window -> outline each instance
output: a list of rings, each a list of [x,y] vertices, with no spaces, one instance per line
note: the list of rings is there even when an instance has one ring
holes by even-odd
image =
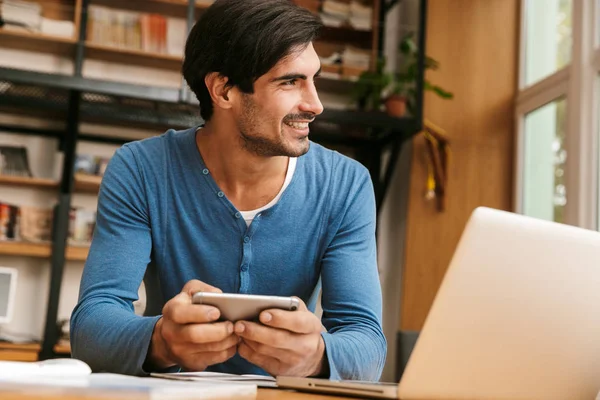
[[[525,189],[523,193],[523,214],[557,222],[564,222],[564,208],[567,202],[567,196],[565,184],[565,170],[566,152],[565,148],[566,118],[566,99],[559,99],[525,115],[524,155],[525,159],[523,182]]]
[[[515,211],[536,217],[593,229],[600,229],[600,117],[600,0],[523,0],[522,5],[522,26],[520,70],[520,88],[516,104],[517,139],[515,197]]]
[[[572,38],[572,18],[573,0],[526,0],[525,5],[525,12],[526,18],[525,22],[526,38],[525,48],[526,52],[525,56],[526,60],[524,73],[525,77],[524,82],[525,86],[531,85],[545,78],[568,65],[571,60]]]

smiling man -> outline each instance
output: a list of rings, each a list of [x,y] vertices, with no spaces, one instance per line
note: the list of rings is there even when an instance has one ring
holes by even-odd
[[[309,125],[323,110],[314,84],[321,66],[313,44],[321,26],[317,17],[287,0],[216,0],[196,24],[187,39],[183,76],[198,99],[205,124],[185,131],[169,131],[158,137],[128,144],[117,151],[105,173],[99,197],[96,229],[81,283],[80,298],[71,320],[72,355],[89,363],[94,370],[142,375],[149,372],[180,369],[370,380],[378,380],[385,360],[386,345],[381,326],[381,294],[376,261],[374,193],[368,171],[355,161],[309,141]],[[219,322],[218,309],[192,303],[191,295],[199,290],[299,297],[302,303],[299,311],[270,310],[261,314],[260,321]],[[142,278],[147,282],[149,303],[159,303],[159,316],[135,316],[132,305]],[[318,289],[322,288],[322,320],[313,313]]]

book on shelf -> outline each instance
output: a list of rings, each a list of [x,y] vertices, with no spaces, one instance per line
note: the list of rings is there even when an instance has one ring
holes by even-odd
[[[0,147],[0,174],[5,175],[31,177],[32,175],[29,165],[27,148],[22,146],[12,146],[4,145]]]
[[[74,37],[75,33],[75,25],[73,21],[52,19],[45,16],[42,5],[44,3],[22,0],[4,0],[0,2],[0,26],[7,29],[12,30],[30,32],[62,37]],[[74,8],[71,6],[62,5],[59,3],[51,3],[46,2],[44,6],[61,7],[67,7]]]
[[[54,215],[54,210],[51,208],[46,208],[30,206],[19,206],[0,201],[0,241],[13,241],[17,242],[21,241],[35,243],[46,243],[52,240],[52,227]]]
[[[187,31],[187,25],[185,20],[181,18],[172,18],[157,14],[120,10],[102,6],[92,5],[89,10],[87,30],[87,40],[92,43],[104,46],[177,56],[183,56]]]
[[[5,203],[0,202],[0,240],[13,240],[17,241],[21,239],[20,228],[20,210],[17,206]]]
[[[96,222],[96,211],[88,210],[81,208],[71,207],[69,214],[69,226],[68,241],[70,245],[84,246],[88,246],[91,242]]]
[[[368,31],[372,30],[372,23],[373,9],[371,4],[367,4],[358,0],[347,1],[335,0],[324,0],[321,6],[321,10],[320,15],[324,25],[331,27],[343,27],[348,26],[354,29]]]
[[[110,158],[97,156],[86,154],[77,154],[76,157],[74,170],[76,174],[81,174],[97,176],[103,176],[107,166]]]
[[[19,213],[20,217],[19,224],[19,238],[17,240],[32,242],[47,242],[52,240],[52,227],[54,215],[54,210],[51,208],[46,208],[27,206],[19,206]]]
[[[42,242],[47,242],[51,240],[53,215],[53,210],[43,208],[27,206],[18,206],[0,201],[0,240],[4,241],[8,240],[15,241]]]

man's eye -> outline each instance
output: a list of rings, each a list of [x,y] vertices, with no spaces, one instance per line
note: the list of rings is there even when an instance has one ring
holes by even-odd
[[[293,80],[289,80],[282,83],[285,86],[295,86],[296,82],[296,79],[291,79]]]

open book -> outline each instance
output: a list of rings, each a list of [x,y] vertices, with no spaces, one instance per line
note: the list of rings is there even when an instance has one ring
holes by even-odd
[[[0,361],[0,387],[5,388],[18,387],[25,387],[30,391],[38,390],[45,392],[54,388],[60,388],[62,394],[69,393],[69,390],[91,394],[99,398],[109,397],[117,391],[121,395],[131,393],[132,397],[141,394],[150,399],[161,398],[168,394],[168,398],[184,398],[188,400],[225,398],[248,399],[255,399],[257,394],[257,388],[255,384],[224,381],[179,381],[148,377],[137,377],[124,375],[104,373],[92,373],[90,367],[85,363],[79,360],[65,358],[35,362]]]

